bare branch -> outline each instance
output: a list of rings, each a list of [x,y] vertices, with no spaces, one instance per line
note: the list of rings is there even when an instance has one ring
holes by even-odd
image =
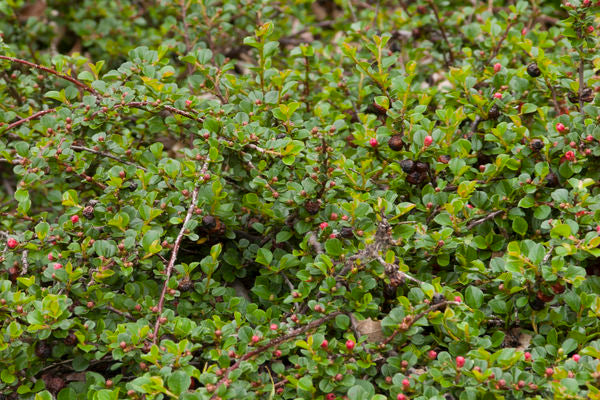
[[[154,345],[157,341],[158,335],[158,331],[160,327],[160,317],[163,309],[165,296],[167,291],[168,285],[177,257],[179,249],[185,233],[186,227],[197,205],[199,199],[198,195],[200,187],[199,182],[195,187],[192,194],[192,200],[188,209],[180,231],[174,243],[170,259],[165,272],[165,279],[159,300],[157,314],[157,319],[155,324],[153,340]],[[208,160],[202,168],[200,176],[204,174],[208,168]]]
[[[71,148],[72,149],[76,151],[83,151],[88,152],[112,159],[128,165],[131,165],[143,170],[143,171],[147,171],[147,169],[130,161],[124,160],[109,153],[105,152],[98,151],[82,146],[72,145]]]
[[[33,68],[47,72],[56,76],[60,78],[68,81],[74,84],[78,87],[98,97],[100,95],[97,91],[78,80],[72,77],[65,74],[60,73],[53,69],[43,66],[24,60],[12,57],[0,55],[0,59],[2,59],[21,64],[26,65]]]
[[[470,222],[467,226],[467,230],[469,230],[480,224],[492,219],[501,214],[505,212],[504,210],[498,210],[492,212],[485,216],[479,219]]]

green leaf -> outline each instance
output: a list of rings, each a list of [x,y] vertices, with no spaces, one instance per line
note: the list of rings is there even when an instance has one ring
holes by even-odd
[[[188,389],[191,384],[191,377],[185,372],[180,370],[173,373],[169,375],[167,382],[168,386],[171,391],[177,395],[179,395]]]
[[[469,286],[466,290],[465,297],[465,301],[467,305],[475,309],[479,309],[482,305],[484,300],[484,295],[482,291],[478,287],[474,286]]]
[[[325,243],[325,247],[327,254],[335,257],[340,256],[343,252],[342,248],[342,244],[340,240],[336,238],[332,238],[334,239],[328,239]]]
[[[257,253],[256,259],[255,261],[260,264],[265,266],[269,266],[273,258],[273,255],[270,250],[269,250],[265,248],[260,248]]]
[[[528,229],[528,225],[527,221],[523,218],[519,216],[518,216],[513,219],[512,225],[512,229],[517,233],[523,236],[524,235],[526,234]]]

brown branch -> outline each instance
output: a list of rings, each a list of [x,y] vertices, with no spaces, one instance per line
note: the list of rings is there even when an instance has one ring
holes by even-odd
[[[509,32],[513,25],[512,21],[508,23],[507,27],[503,35],[495,47],[487,61],[486,65],[488,64],[496,57],[500,50],[502,44],[506,38]]]
[[[392,341],[399,333],[407,331],[414,323],[431,312],[439,308],[444,307],[447,305],[458,305],[461,303],[454,301],[444,301],[437,304],[432,305],[426,310],[420,313],[414,317],[410,316],[405,317],[405,322],[402,323],[400,327],[396,329],[393,333],[382,342],[383,345],[386,345]]]
[[[56,111],[56,108],[51,108],[53,109],[43,110],[35,113],[29,116],[30,117],[23,118],[8,125],[2,132],[3,133],[7,132],[7,131],[24,123],[38,118],[42,116]]]
[[[125,160],[124,160],[109,153],[98,151],[82,146],[71,145],[71,149],[77,151],[83,151],[88,152],[112,159],[128,165],[136,166],[138,168],[144,170],[142,171],[147,171],[147,169],[146,168],[129,161]]]
[[[156,344],[158,336],[158,331],[160,327],[160,317],[163,309],[165,296],[168,288],[168,284],[176,261],[178,252],[185,233],[186,227],[197,205],[199,198],[198,196],[201,184],[197,183],[192,194],[192,200],[188,209],[180,231],[174,243],[170,259],[165,274],[165,279],[159,300],[157,314],[157,318],[154,330],[153,343]],[[200,175],[203,175],[206,171],[208,167],[208,160],[203,166]]]
[[[578,74],[579,78],[579,88],[578,92],[579,98],[579,108],[580,112],[582,115],[582,117],[585,117],[585,113],[583,109],[584,104],[583,97],[583,90],[585,86],[584,77],[584,60],[583,53],[581,50],[580,55],[581,61],[580,61]]]
[[[119,310],[110,305],[106,305],[106,307],[108,310],[113,312],[124,317],[125,318],[131,321],[136,321],[137,319],[130,314],[126,312]]]
[[[445,30],[439,15],[439,11],[436,4],[435,0],[428,0],[428,2],[432,8],[434,12],[435,17],[441,32],[441,34],[448,47],[450,62],[446,62],[446,65],[449,66],[448,64],[453,64],[454,62],[454,56],[451,45],[446,34]]]
[[[245,354],[234,364],[225,371],[222,378],[216,385],[217,390],[228,379],[228,375],[239,367],[241,363],[271,348],[291,339],[312,329],[316,328],[343,313],[340,311],[336,311],[311,322],[304,326],[291,331],[287,334],[273,339],[266,344],[256,349]],[[217,398],[215,394],[212,398],[213,399]]]
[[[80,88],[98,97],[100,95],[97,91],[78,80],[72,77],[65,74],[60,73],[53,69],[43,66],[24,60],[12,57],[0,55],[0,59],[2,59],[21,64],[40,70],[47,72],[56,76],[60,78],[68,81],[74,84]]]
[[[481,218],[473,221],[468,224],[466,228],[469,230],[475,227],[476,226],[481,224],[496,217],[497,216],[505,212],[504,210],[498,210],[490,213],[484,217]]]

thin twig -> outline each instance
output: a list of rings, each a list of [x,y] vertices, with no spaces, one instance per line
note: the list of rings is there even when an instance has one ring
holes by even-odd
[[[241,363],[257,355],[262,353],[271,348],[296,337],[297,336],[313,329],[333,319],[344,312],[336,311],[311,322],[304,326],[291,331],[287,334],[273,339],[266,344],[256,349],[245,354],[234,364],[225,370],[222,377],[216,385],[216,389],[223,385],[228,378],[229,374],[240,367]],[[212,398],[213,399],[217,398],[215,394]]]
[[[434,0],[428,0],[428,2],[431,6],[434,12],[435,17],[441,32],[441,34],[448,47],[449,54],[450,60],[449,64],[453,64],[454,62],[454,56],[451,45],[446,34],[445,30],[439,15],[439,11],[436,4]],[[448,67],[449,66],[447,61],[446,63]]]
[[[158,332],[160,327],[160,317],[163,309],[165,296],[168,288],[168,284],[176,261],[178,252],[185,233],[186,227],[197,205],[199,198],[198,196],[200,188],[199,182],[195,187],[192,194],[192,200],[188,209],[180,231],[174,243],[170,259],[165,274],[165,278],[158,305],[157,316],[154,330],[153,343],[156,344],[158,336]],[[203,175],[208,168],[208,160],[204,165],[200,174]]]
[[[553,245],[551,245],[550,248],[547,253],[544,257],[542,261],[543,264],[546,264],[549,260],[551,258],[552,254],[553,251],[555,246]]]
[[[499,215],[505,212],[504,210],[496,210],[481,218],[473,221],[468,224],[466,228],[468,230],[472,229],[472,228],[494,218]]]
[[[581,61],[580,61],[578,74],[579,78],[579,88],[578,92],[579,98],[579,110],[583,117],[585,117],[585,112],[583,108],[584,104],[583,97],[583,90],[585,86],[584,77],[584,59],[583,54],[584,53],[580,52]]]
[[[24,250],[22,254],[22,263],[23,265],[21,271],[21,275],[23,275],[27,274],[29,268],[28,255],[28,250]]]
[[[147,171],[147,169],[146,168],[132,162],[125,160],[124,160],[109,153],[99,151],[82,146],[73,145],[72,144],[71,149],[77,151],[83,151],[88,152],[112,159],[128,165],[131,165],[143,170],[143,171]]]
[[[19,63],[37,69],[47,72],[70,82],[74,84],[80,88],[96,96],[101,96],[97,91],[78,80],[72,77],[65,74],[60,73],[53,69],[43,66],[24,60],[12,57],[0,55],[0,59],[8,60],[15,63]]]
[[[42,116],[56,111],[56,108],[51,108],[53,109],[43,110],[35,113],[29,116],[30,117],[23,118],[8,125],[2,132],[3,133],[24,123],[38,118]]]
[[[115,313],[122,316],[131,321],[136,321],[137,319],[130,314],[126,312],[119,310],[110,305],[106,305],[106,309]]]
[[[447,305],[458,305],[461,303],[454,301],[444,301],[439,303],[438,303],[431,306],[426,310],[420,313],[414,317],[409,316],[405,318],[405,322],[402,323],[400,327],[396,329],[393,333],[382,342],[383,345],[387,345],[389,343],[394,339],[396,335],[402,332],[406,331],[417,321],[431,312],[439,308],[443,307]]]
[[[404,272],[399,270],[398,265],[394,264],[388,263],[380,256],[379,255],[376,259],[384,266],[387,274],[389,275],[393,274],[400,275],[402,278],[410,280],[421,285],[424,283],[418,279],[413,277],[410,275]]]
[[[508,23],[507,27],[503,35],[498,42],[495,47],[487,61],[488,62],[484,65],[487,65],[496,57],[500,50],[502,44],[506,38],[509,32],[513,25],[512,21],[511,23]]]

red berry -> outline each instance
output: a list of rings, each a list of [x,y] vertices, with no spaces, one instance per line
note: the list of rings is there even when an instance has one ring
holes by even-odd
[[[465,358],[461,356],[457,356],[456,358],[456,362],[457,368],[462,368],[464,366],[465,362]]]
[[[556,126],[556,130],[560,133],[564,131],[565,131],[566,128],[565,128],[564,124],[560,123],[557,123]]]
[[[251,339],[253,343],[256,343],[260,341],[260,337],[256,335],[253,335]]]
[[[326,395],[326,399],[329,400],[335,400],[337,396],[333,393],[329,393]]]
[[[403,379],[402,382],[402,386],[403,384],[404,388],[408,388],[410,385],[410,381],[407,379]]]
[[[497,99],[502,99],[503,95],[501,94],[503,93],[498,92],[494,93],[493,97]]]
[[[325,339],[324,339],[320,346],[324,349],[328,347],[328,341]]]
[[[401,393],[397,395],[397,400],[408,400],[408,398],[403,394]]]
[[[332,239],[336,238],[337,235],[334,233],[332,233],[328,236]]]
[[[528,31],[527,28],[523,28],[521,32],[521,33],[524,37],[526,35]]]
[[[272,330],[276,330],[278,329],[278,325],[274,323],[270,325],[270,329]]]
[[[500,379],[498,382],[499,387],[504,387],[506,385],[506,381],[504,379]]]
[[[372,147],[376,147],[378,146],[378,142],[376,138],[371,138],[369,141],[370,146]]]
[[[462,302],[462,298],[459,296],[455,296],[454,301],[459,303]]]
[[[567,151],[564,156],[567,160],[571,161],[575,160],[575,153],[572,151]]]
[[[589,33],[595,32],[594,31],[594,27],[590,25],[587,29]]]
[[[592,135],[588,135],[586,138],[587,141],[590,142],[594,140],[594,137]]]
[[[282,353],[280,350],[275,350],[273,354],[276,358],[277,358],[281,357]]]
[[[336,219],[337,221],[338,215],[335,213],[331,213],[330,218],[330,219],[335,221]]]
[[[55,270],[58,270],[62,268],[63,266],[63,265],[59,263],[55,263],[53,267],[54,267]]]
[[[53,261],[54,259],[54,257],[52,253],[49,253],[47,256],[47,257],[49,261]]]
[[[121,341],[120,344],[119,344],[122,349],[124,349],[128,346],[127,345],[125,341]]]
[[[433,140],[432,136],[429,135],[425,137],[424,142],[424,146],[426,147],[430,146],[433,142]]]
[[[572,141],[569,143],[570,147],[574,148],[578,147],[577,146],[576,142]]]
[[[428,357],[432,360],[436,359],[437,357],[437,352],[433,350],[430,350],[428,353]]]
[[[327,222],[323,222],[319,225],[321,229],[321,230],[325,230],[328,226],[328,223]]]
[[[341,218],[342,220],[347,221],[348,220],[348,216],[347,215],[343,215]]]
[[[494,72],[497,73],[502,69],[502,65],[500,63],[496,63],[495,65],[494,63]]]
[[[551,376],[552,376],[554,372],[552,368],[547,368],[546,371],[546,375]]]
[[[349,339],[348,339],[345,344],[347,349],[351,351],[355,346],[355,342]]]
[[[79,221],[79,217],[78,215],[75,215],[71,216],[71,222],[75,224],[76,223]]]
[[[572,359],[576,362],[578,362],[580,359],[580,355],[578,354],[574,354],[572,357]]]
[[[191,100],[187,100],[185,101],[186,107],[190,107],[192,103],[192,102]]]
[[[10,249],[14,249],[18,244],[17,240],[13,238],[9,238],[7,241],[7,245]]]

